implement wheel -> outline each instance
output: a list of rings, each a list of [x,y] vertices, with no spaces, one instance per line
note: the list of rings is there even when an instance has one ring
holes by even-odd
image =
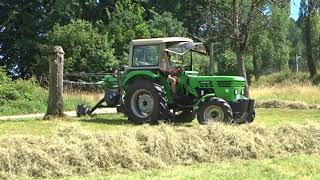
[[[151,123],[157,123],[159,119],[165,119],[168,111],[167,103],[164,92],[162,89],[162,87],[146,79],[138,79],[128,86],[124,100],[124,105],[126,113],[128,117],[128,120],[136,124]]]
[[[232,110],[230,106],[227,102],[222,99],[218,98],[210,98],[210,99],[204,102],[200,107],[198,111],[197,118],[200,124],[205,124],[217,122],[232,123],[232,116],[233,118]]]

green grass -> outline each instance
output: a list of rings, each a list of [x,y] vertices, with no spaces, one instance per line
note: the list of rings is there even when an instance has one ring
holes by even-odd
[[[21,98],[18,99],[13,101],[9,101],[1,105],[0,103],[0,116],[13,115],[31,114],[38,113],[45,113],[47,109],[47,91],[44,90],[40,88],[36,88],[34,92],[35,93],[31,99]],[[89,106],[92,107],[99,101],[101,97],[101,93],[84,93],[79,92],[75,93],[65,93],[64,96],[64,107],[66,111],[74,111],[79,104],[84,104]]]
[[[80,119],[76,118],[67,118],[63,120],[58,119],[49,121],[39,120],[32,120],[10,121],[0,121],[0,136],[13,135],[51,135],[58,127],[66,125],[74,124],[79,126],[86,130],[94,132],[115,132],[132,128],[140,127],[131,124],[127,119],[127,118],[120,114],[109,114],[107,115],[99,115],[90,117],[88,116]],[[310,122],[320,123],[320,112],[317,110],[302,110],[280,109],[257,109],[257,116],[254,122],[255,124],[259,124],[267,126],[274,126],[286,123],[297,123],[301,124],[305,123]],[[193,126],[198,126],[197,119],[192,122]],[[189,126],[191,124],[182,124],[185,126]]]
[[[287,123],[295,123],[302,124],[310,122],[320,123],[320,111],[318,110],[304,110],[284,109],[275,109],[270,108],[266,109],[257,109],[257,114],[254,123],[258,124],[262,124],[268,126],[274,126]]]
[[[293,155],[294,156],[263,160],[248,160],[232,161],[216,163],[209,163],[187,166],[177,166],[166,169],[159,170],[151,170],[130,172],[114,173],[105,174],[93,176],[79,177],[69,177],[63,178],[64,180],[79,179],[85,179],[89,180],[98,179],[124,179],[128,180],[141,179],[150,179],[154,180],[171,179],[201,179],[205,180],[218,179],[228,179],[232,180],[237,179],[320,179],[320,167],[319,163],[320,159],[320,155]]]
[[[81,127],[86,130],[94,132],[117,131],[122,130],[133,127],[138,127],[131,124],[127,121],[126,117],[120,114],[109,114],[107,115],[103,115],[88,117],[90,116],[84,117],[79,119],[70,117],[63,119],[56,119],[48,121],[46,120],[18,120],[0,121],[0,136],[11,135],[33,135],[37,136],[42,135],[46,136],[48,135],[52,135],[59,127],[69,125],[77,125]]]

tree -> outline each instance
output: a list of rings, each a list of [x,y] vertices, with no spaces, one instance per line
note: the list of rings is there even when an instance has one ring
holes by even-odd
[[[277,71],[281,71],[287,69],[288,69],[288,62],[290,58],[290,49],[288,37],[289,23],[290,23],[289,14],[289,10],[286,8],[281,8],[278,6],[272,6],[271,25],[270,37],[273,43],[274,48],[273,57],[273,68],[279,70]]]
[[[302,59],[307,59],[303,56],[305,56],[305,50],[303,34],[302,29],[298,27],[298,23],[291,19],[290,22],[288,32],[288,38],[290,42],[291,49],[290,56],[290,60],[289,62],[292,70],[294,70],[296,67],[296,59],[299,53]],[[301,63],[299,63],[300,68],[301,67]]]
[[[105,30],[109,31],[110,37],[114,42],[112,47],[115,51],[115,55],[120,62],[120,64],[126,64],[128,55],[129,48],[129,44],[132,39],[139,38],[147,38],[151,36],[149,30],[148,25],[143,16],[143,8],[138,4],[133,4],[129,2],[124,3],[118,2],[116,3],[115,12],[111,13],[111,19],[109,24],[105,24]]]
[[[151,35],[151,37],[168,37],[181,36],[185,36],[186,34],[186,30],[183,26],[182,23],[175,18],[173,17],[171,13],[167,12],[162,13],[161,15],[156,12],[153,12],[153,18],[148,21],[149,31]]]
[[[21,1],[15,0],[8,1],[1,1],[0,4],[0,44],[0,66],[5,66],[8,73],[13,71],[12,75],[21,77],[27,79],[34,74],[38,74],[38,70],[37,63],[38,61],[37,56],[42,52],[40,47],[45,41],[45,36],[48,28],[46,23],[48,18],[47,12],[49,12],[51,8],[50,0]]]
[[[305,40],[306,48],[307,62],[310,75],[311,79],[312,78],[317,74],[317,71],[314,60],[313,44],[312,42],[313,32],[314,26],[312,22],[312,19],[315,15],[317,7],[317,1],[315,0],[303,0],[301,1],[300,12],[300,17],[303,19],[305,31]]]
[[[66,53],[65,62],[65,70],[68,72],[105,72],[111,69],[116,67],[118,63],[113,55],[112,43],[106,33],[100,33],[98,29],[94,28],[92,24],[86,21],[80,20],[76,20],[67,25],[62,26],[58,25],[54,26],[52,31],[49,33],[48,40],[51,45],[61,45]]]

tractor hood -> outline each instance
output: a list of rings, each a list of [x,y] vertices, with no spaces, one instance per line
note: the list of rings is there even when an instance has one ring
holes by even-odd
[[[241,81],[245,82],[245,79],[243,77],[237,76],[199,76],[195,74],[192,74],[188,75],[190,79],[197,79],[199,81],[205,80],[209,80],[214,82],[223,81]]]
[[[244,94],[245,84],[245,80],[243,77],[235,76],[203,76],[191,75],[187,75],[188,87],[191,89],[196,89],[201,90],[212,89],[213,91],[217,96],[222,98],[228,101],[235,101],[236,99],[240,99],[242,98]]]
[[[243,77],[235,76],[204,76],[192,75],[188,75],[189,82],[195,86],[200,87],[204,86],[213,87],[225,88],[230,87],[245,87],[245,80]]]
[[[212,87],[221,88],[228,88],[232,87],[243,88],[245,87],[245,80],[243,77],[235,76],[202,76],[192,75],[188,75],[189,83],[193,85],[191,86],[198,87],[204,87],[208,88]]]

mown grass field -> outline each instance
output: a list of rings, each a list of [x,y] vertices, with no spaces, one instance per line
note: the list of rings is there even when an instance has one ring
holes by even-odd
[[[211,163],[203,163],[186,166],[169,166],[164,168],[160,168],[138,171],[132,171],[124,169],[115,170],[83,176],[68,176],[59,179],[153,179],[235,179],[233,178],[242,179],[318,179],[320,176],[320,165],[318,164],[320,156],[316,154],[289,154],[286,156],[273,158],[259,159],[249,159],[229,160]],[[57,119],[49,121],[37,120],[9,121],[4,121],[0,122],[0,139],[11,137],[26,137],[30,136],[39,137],[39,136],[48,137],[56,133],[58,128],[66,126],[76,126],[90,133],[103,133],[112,134],[140,128],[142,126],[135,126],[128,122],[125,117],[119,114],[110,114],[106,115],[99,115],[91,117],[87,116],[80,119],[76,118]],[[261,108],[257,110],[257,118],[252,125],[259,125],[263,127],[271,128],[280,126],[284,124],[305,124],[307,123],[320,124],[320,112],[317,110],[302,110]],[[189,124],[176,124],[177,128],[182,127],[200,127],[196,120]],[[147,128],[156,128],[159,126],[151,126]],[[52,180],[57,178],[48,178]]]

